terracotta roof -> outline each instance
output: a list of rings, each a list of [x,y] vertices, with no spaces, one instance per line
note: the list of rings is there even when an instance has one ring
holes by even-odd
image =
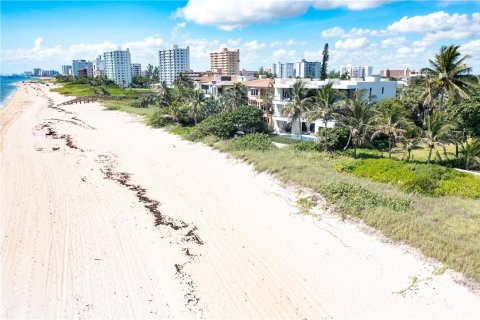
[[[205,75],[201,77],[195,79],[195,81],[202,83],[211,83],[212,79],[213,81],[213,76]]]
[[[264,88],[273,87],[274,80],[272,79],[254,79],[256,80],[251,80],[246,82],[245,84],[247,87],[251,87]]]

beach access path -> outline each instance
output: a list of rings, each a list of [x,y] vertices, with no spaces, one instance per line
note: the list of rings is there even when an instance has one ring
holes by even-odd
[[[15,96],[0,114],[1,136],[0,170],[1,248],[1,318],[121,318],[125,319],[192,318],[328,318],[382,319],[407,318],[436,319],[447,318],[472,319],[480,315],[480,296],[459,283],[461,276],[450,271],[436,272],[441,266],[423,258],[412,249],[384,240],[361,225],[320,211],[318,217],[300,214],[296,204],[300,190],[282,184],[269,174],[255,172],[252,167],[202,144],[192,143],[160,130],[146,127],[140,119],[125,113],[107,111],[98,103],[56,106],[68,99],[39,84],[22,83]]]

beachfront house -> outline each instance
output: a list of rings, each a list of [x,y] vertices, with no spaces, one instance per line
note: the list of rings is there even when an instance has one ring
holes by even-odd
[[[264,112],[264,118],[268,124],[272,124],[272,114],[273,109],[271,109],[274,90],[274,80],[266,78],[261,76],[261,79],[255,79],[245,82],[245,84],[247,91],[248,104],[252,106],[256,106]]]
[[[317,120],[310,124],[307,123],[306,119],[301,119],[301,127],[297,121],[293,122],[283,114],[283,109],[290,101],[291,94],[295,81],[303,81],[306,88],[310,89],[313,96],[315,89],[320,89],[329,81],[334,81],[333,88],[343,91],[348,98],[352,97],[353,92],[357,89],[361,90],[364,89],[371,98],[372,103],[384,98],[395,97],[398,84],[397,81],[382,80],[379,76],[373,76],[364,78],[353,78],[349,80],[323,80],[295,79],[276,78],[274,84],[274,95],[272,103],[273,107],[273,130],[279,134],[292,135],[299,136],[300,134],[305,135],[306,139],[313,140],[315,136],[324,125],[323,120]],[[333,127],[335,122],[329,122],[326,127]]]

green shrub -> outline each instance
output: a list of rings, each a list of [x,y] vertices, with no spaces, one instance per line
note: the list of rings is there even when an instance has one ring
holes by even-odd
[[[233,118],[231,113],[225,112],[221,112],[210,116],[197,125],[194,135],[200,138],[210,135],[213,135],[223,139],[226,139],[232,137],[236,130]]]
[[[334,204],[339,207],[346,213],[357,216],[363,211],[379,207],[384,207],[392,209],[398,212],[403,212],[410,208],[410,201],[406,200],[396,199],[384,196],[378,193],[370,191],[358,185],[339,182],[340,183],[331,183],[320,187],[320,191],[322,194],[330,204]]]
[[[168,132],[173,134],[181,136],[185,136],[189,134],[196,129],[193,127],[176,125],[169,128],[168,127]]]
[[[293,145],[294,150],[299,151],[318,151],[318,149],[316,143],[312,142],[305,141],[301,141],[301,142],[294,144]]]
[[[480,178],[473,175],[467,174],[448,168],[433,164],[407,163],[389,159],[366,159],[358,162],[350,170],[355,176],[364,177],[377,181],[384,182],[400,186],[402,190],[410,192],[421,193],[431,195],[454,195],[463,197],[480,198]]]
[[[263,118],[263,111],[256,107],[247,105],[245,106],[241,106],[231,112],[233,122],[237,130],[240,130],[246,133],[262,132],[266,132],[267,125]]]
[[[327,133],[329,137],[328,140],[328,148],[330,151],[341,150],[344,148],[348,141],[349,134],[349,130],[344,127],[338,126],[333,128],[329,128]],[[324,130],[322,127],[317,134],[318,138],[317,146],[319,150],[325,150],[325,143]]]
[[[269,150],[275,147],[272,142],[266,134],[262,133],[254,133],[250,134],[235,138],[231,141],[231,148],[234,150],[253,150],[264,151]]]

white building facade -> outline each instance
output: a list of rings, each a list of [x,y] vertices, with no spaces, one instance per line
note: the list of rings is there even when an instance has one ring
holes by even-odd
[[[307,89],[311,90],[312,95],[314,95],[314,90],[322,88],[329,81],[333,81],[333,88],[345,92],[346,96],[350,98],[355,90],[365,90],[368,97],[371,97],[371,102],[375,102],[381,99],[395,97],[398,84],[397,81],[382,81],[378,75],[374,77],[366,77],[365,80],[361,79],[347,80],[327,80],[291,79],[282,79],[276,78],[274,86],[274,97],[272,102],[274,113],[272,118],[274,131],[280,134],[305,135],[310,135],[313,140],[319,129],[324,127],[323,120],[317,120],[310,124],[307,123],[306,119],[302,119],[292,122],[292,119],[287,117],[283,114],[283,109],[290,101],[291,92],[295,81],[303,81]],[[329,122],[326,127],[333,127],[335,122]]]
[[[131,58],[129,49],[123,50],[119,48],[116,50],[104,53],[105,69],[105,74],[107,78],[115,82],[119,86],[124,88],[129,86],[132,81],[132,75]]]
[[[93,63],[89,61],[83,60],[73,60],[72,63],[72,75],[75,77],[83,76],[87,76],[89,77],[93,76]]]
[[[279,62],[273,64],[273,73],[276,77],[281,78],[293,78],[297,77],[301,78],[305,78],[320,79],[321,63],[317,61],[310,62],[303,59],[299,61],[294,63],[285,63]]]
[[[105,75],[105,60],[103,60],[101,55],[100,55],[92,62],[93,68],[93,76],[96,77],[100,77]]]
[[[183,48],[178,48],[178,45],[175,45],[170,49],[159,50],[159,76],[160,82],[165,81],[168,86],[172,86],[177,77],[179,73],[185,72],[190,70],[190,66],[189,47]]]
[[[141,76],[142,76],[142,72],[141,65],[140,63],[132,63],[132,77]]]
[[[351,78],[363,78],[372,76],[373,68],[372,66],[354,66],[349,64],[347,65],[342,65],[340,68],[340,74],[341,76],[347,74]]]
[[[72,66],[70,65],[62,65],[61,69],[62,75],[68,76],[72,75]]]
[[[285,63],[279,62],[273,64],[273,73],[276,77],[281,78],[296,78],[295,63]]]

